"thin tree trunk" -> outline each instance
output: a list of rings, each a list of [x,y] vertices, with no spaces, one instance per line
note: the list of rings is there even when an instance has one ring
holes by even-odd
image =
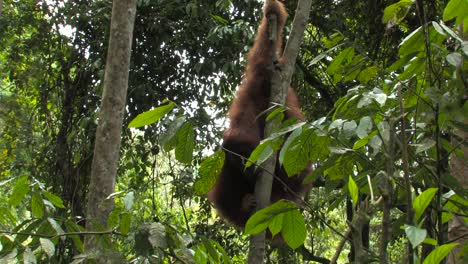
[[[291,31],[283,56],[287,63],[282,71],[275,71],[272,77],[271,86],[271,96],[270,101],[284,105],[288,89],[294,69],[294,64],[298,55],[299,49],[309,17],[309,13],[311,5],[311,0],[299,0],[298,3]],[[273,176],[266,172],[274,172],[276,164],[276,154],[273,154],[265,163],[265,170],[267,171],[262,172],[256,183],[255,190],[255,195],[257,202],[257,211],[270,204],[271,191],[273,180]],[[265,250],[265,232],[252,236],[249,250],[248,263],[256,264],[264,262]],[[266,124],[265,133],[265,137],[268,137],[272,132],[274,128],[272,122]],[[272,43],[274,46],[276,43]]]
[[[113,199],[106,199],[115,189],[115,180],[118,166],[122,127],[125,108],[127,88],[128,84],[132,37],[136,10],[136,0],[114,0],[113,4],[109,45],[107,57],[100,116],[96,136],[89,189],[89,194],[87,206],[87,218],[86,227],[87,231],[107,230],[107,219],[114,206]],[[105,255],[106,249],[101,242],[110,242],[110,237],[86,236],[85,241],[85,250],[89,255],[93,252],[100,252],[96,256],[97,263],[107,263],[112,260]]]

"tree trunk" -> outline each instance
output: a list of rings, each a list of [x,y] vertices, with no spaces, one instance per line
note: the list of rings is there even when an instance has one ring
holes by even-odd
[[[284,105],[288,89],[294,69],[294,64],[296,60],[303,37],[306,25],[308,21],[311,4],[311,0],[300,0],[298,3],[290,35],[283,54],[286,62],[284,69],[275,71],[272,77],[271,84],[271,96],[270,101]],[[273,176],[267,173],[275,171],[276,161],[276,152],[264,163],[265,171],[262,172],[256,183],[255,190],[255,195],[257,202],[257,211],[270,204],[271,191],[273,180]],[[263,263],[265,252],[265,231],[259,234],[252,236],[249,250],[248,263]],[[266,124],[265,133],[264,138],[268,137],[272,132],[274,128],[271,122]],[[275,45],[276,43],[271,44]]]
[[[96,136],[89,189],[89,194],[87,206],[87,220],[86,227],[87,231],[98,231],[107,230],[107,219],[114,206],[113,199],[106,199],[115,190],[115,180],[118,166],[122,127],[123,121],[128,83],[132,37],[136,10],[136,0],[114,0],[113,4],[109,45],[107,57],[101,108]],[[101,242],[110,242],[110,235],[100,237],[88,235],[85,239],[85,251],[89,254],[97,251],[96,257],[97,263],[105,263],[111,261],[105,254],[106,250]]]

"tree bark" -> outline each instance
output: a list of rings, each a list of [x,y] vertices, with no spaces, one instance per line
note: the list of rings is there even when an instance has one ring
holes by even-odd
[[[309,17],[309,13],[311,5],[311,0],[299,0],[296,10],[291,31],[283,56],[286,62],[283,68],[276,70],[272,77],[271,86],[271,95],[270,102],[274,102],[279,104],[284,105],[288,89],[294,69],[294,64],[298,55],[299,49]],[[257,211],[269,205],[270,201],[273,176],[268,172],[274,172],[276,164],[276,152],[264,163],[265,170],[260,175],[257,180],[255,188],[255,196],[257,203]],[[252,236],[249,250],[248,263],[263,263],[265,254],[265,231],[259,234]],[[267,122],[265,129],[265,138],[271,134],[275,127],[273,122]]]
[[[121,136],[128,84],[132,37],[136,10],[136,0],[114,0],[113,4],[109,45],[107,57],[101,108],[96,136],[89,189],[89,194],[87,206],[87,216],[86,227],[87,231],[106,230],[108,217],[114,206],[113,200],[106,198],[115,191],[115,180],[118,166]],[[97,263],[106,263],[110,261],[103,252],[107,251],[102,242],[110,242],[110,236],[100,238],[96,236],[86,236],[85,241],[85,252],[89,254],[93,252],[100,252],[96,256]]]

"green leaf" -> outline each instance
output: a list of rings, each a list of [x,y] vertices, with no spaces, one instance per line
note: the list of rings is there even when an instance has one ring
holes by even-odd
[[[283,226],[283,220],[284,214],[281,214],[273,218],[268,227],[273,237],[278,234],[281,230]]]
[[[398,78],[401,80],[406,80],[414,76],[415,75],[422,73],[425,69],[426,64],[426,60],[425,57],[418,57],[416,58],[410,62],[409,66],[405,68],[405,69],[402,73],[398,75]]]
[[[360,72],[357,78],[361,83],[366,84],[375,77],[378,72],[379,68],[376,66],[370,66],[372,67],[367,67],[367,68]]]
[[[256,212],[255,214],[250,217],[246,224],[245,229],[245,234],[257,234],[265,230],[270,224],[273,219],[279,215],[287,212],[293,210],[297,209],[297,205],[291,201],[285,200],[280,200],[269,206]]]
[[[274,152],[273,148],[271,146],[270,142],[264,142],[260,144],[254,149],[245,165],[245,169],[249,168],[251,166],[255,163],[259,165],[266,161]]]
[[[444,32],[444,30],[437,22],[433,21],[431,22],[433,23],[431,23],[435,30],[440,34],[444,36],[446,36],[446,32]]]
[[[369,134],[363,138],[355,142],[353,146],[353,150],[355,150],[359,149],[364,146],[368,144],[370,139],[371,139],[375,137],[380,137],[378,136],[378,132],[376,129]],[[359,131],[359,126],[358,129]]]
[[[64,203],[63,205],[63,200],[59,197],[49,192],[45,191],[43,193],[44,195],[47,199],[49,201],[55,206],[59,208],[65,208]]]
[[[301,132],[302,131],[295,130],[290,136],[284,145],[280,152],[280,162],[285,169],[288,176],[291,177],[300,173],[306,168],[311,160],[315,160],[314,155],[319,155],[323,152],[323,148],[317,145],[317,137],[313,129],[308,129]],[[324,139],[324,144],[328,143]]]
[[[463,41],[461,37],[456,34],[458,33],[456,33],[450,28],[443,23],[438,24],[442,27],[445,32],[446,32],[452,37],[461,43],[463,43]]]
[[[19,178],[15,184],[14,188],[13,186],[13,191],[10,197],[9,198],[9,202],[12,206],[16,206],[20,204],[23,200],[26,194],[28,194],[30,190],[30,188],[28,180],[28,176],[24,176],[20,178]]]
[[[425,240],[427,236],[427,232],[425,229],[421,229],[417,227],[408,225],[405,224],[405,232],[407,237],[411,243],[413,247],[414,248],[415,248],[419,245]]]
[[[44,212],[44,204],[42,198],[39,194],[40,193],[34,192],[36,193],[33,193],[31,201],[31,209],[32,213],[36,218],[40,218],[43,216]]]
[[[383,142],[379,136],[375,135],[376,136],[371,137],[369,141],[369,146],[372,147],[373,151],[372,155],[374,155],[378,153],[379,152]]]
[[[391,19],[393,20],[395,24],[397,24],[406,17],[407,14],[413,2],[412,0],[402,0],[396,3],[395,3],[388,6],[384,9],[384,14],[382,18],[382,23],[386,23]]]
[[[343,125],[343,133],[346,138],[349,138],[355,135],[357,126],[356,122],[353,120],[349,121],[346,121]]]
[[[130,211],[132,209],[134,201],[134,193],[132,192],[128,192],[125,196],[123,200],[125,209],[128,211]]]
[[[197,195],[203,195],[213,188],[219,175],[221,172],[224,164],[225,158],[225,154],[223,150],[218,150],[212,155],[204,160],[201,164],[199,170],[200,179],[197,180],[194,186],[194,193]]]
[[[357,185],[351,176],[349,176],[348,183],[348,190],[355,206],[356,206],[358,202],[359,190]]]
[[[331,76],[332,75],[334,74],[338,71],[342,64],[345,60],[349,62],[353,57],[354,55],[354,49],[353,47],[349,47],[345,49],[342,52],[334,58],[332,62],[328,67],[327,70]]]
[[[418,144],[412,144],[412,146],[416,146],[415,154],[417,154],[425,151],[428,150],[434,146],[435,146],[436,142],[434,140],[427,138],[426,138],[423,140]]]
[[[441,245],[441,246],[435,249],[427,256],[423,262],[423,264],[437,264],[441,262],[450,252],[455,247],[459,245],[458,243],[451,243],[449,244]]]
[[[389,143],[390,139],[390,126],[388,122],[386,121],[382,121],[378,123],[377,122],[377,127],[380,135],[383,141],[387,144]]]
[[[59,225],[55,219],[49,217],[48,219],[47,217],[47,220],[55,231],[57,235],[58,234],[62,234],[65,233],[61,226]]]
[[[189,164],[192,162],[194,145],[195,145],[194,138],[194,130],[190,122],[186,122],[179,130],[177,133],[177,144],[175,150],[175,156],[178,161],[185,164]]]
[[[185,116],[180,116],[182,117],[177,117],[174,121],[170,123],[166,131],[162,134],[160,142],[163,145],[164,151],[168,152],[175,148],[177,144],[177,134],[183,124],[185,124],[186,120]]]
[[[129,232],[131,223],[132,215],[129,213],[123,213],[121,217],[119,228],[119,230],[122,234],[126,234]]]
[[[39,238],[42,249],[47,255],[50,259],[55,253],[55,247],[54,243],[50,240],[45,238]]]
[[[219,261],[219,256],[216,250],[213,246],[210,240],[209,240],[204,237],[202,237],[202,242],[205,247],[205,248],[208,253],[216,263],[217,262]]]
[[[468,41],[464,41],[462,44],[462,49],[464,53],[464,54],[468,56]]]
[[[421,193],[418,197],[417,196],[413,202],[413,207],[415,212],[415,216],[414,216],[416,223],[420,218],[429,204],[430,204],[434,196],[437,192],[439,188],[430,188]]]
[[[65,225],[67,232],[82,232],[84,231],[84,227],[77,225],[75,222],[68,220],[65,223]],[[75,246],[79,253],[84,251],[84,248],[83,241],[81,240],[79,235],[70,235],[69,237],[72,239]]]
[[[273,133],[267,138],[262,140],[262,142],[271,140],[279,137],[289,133],[292,131],[298,130],[301,131],[301,127],[305,125],[307,123],[305,122],[299,122],[281,129],[278,131]]]
[[[298,209],[294,209],[285,213],[284,212],[283,221],[282,235],[285,241],[292,249],[296,249],[301,246],[304,242],[307,234],[306,229],[304,218]]]
[[[446,58],[449,63],[454,66],[458,68],[460,68],[462,65],[462,57],[460,53],[454,52],[449,54],[448,54]]]
[[[460,24],[463,19],[468,15],[466,10],[468,10],[468,1],[466,0],[450,0],[446,7],[445,8],[443,14],[443,20],[446,21],[456,18],[456,20],[455,25],[456,25]]]
[[[120,215],[120,214],[122,211],[123,210],[119,207],[115,207],[110,214],[107,220],[107,225],[111,228],[113,228],[117,226],[119,221]]]
[[[372,129],[372,121],[371,117],[367,116],[365,116],[361,118],[358,126],[356,131],[356,135],[361,139],[367,136],[368,134]]]
[[[364,146],[368,144],[369,138],[370,137],[366,137],[364,138],[363,138],[355,142],[353,146],[353,150],[355,150],[359,149]]]
[[[437,246],[438,244],[437,240],[430,238],[426,238],[424,241],[425,244],[434,245],[432,246]]]
[[[444,224],[451,220],[454,217],[453,214],[445,212],[443,212],[442,215],[442,223],[444,223]]]
[[[169,104],[158,107],[152,110],[150,110],[140,114],[136,117],[129,123],[128,127],[132,127],[136,128],[155,123],[163,117],[168,113],[175,107],[175,103],[171,102]]]
[[[423,51],[425,47],[424,46],[425,44],[422,27],[419,27],[411,33],[406,37],[403,40],[400,45],[399,52],[400,57],[406,56],[412,53]]]

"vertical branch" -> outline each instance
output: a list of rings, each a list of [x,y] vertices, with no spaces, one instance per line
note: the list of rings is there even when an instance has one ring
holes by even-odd
[[[380,191],[382,195],[382,230],[379,253],[379,259],[381,264],[388,264],[388,256],[387,251],[388,243],[391,237],[390,233],[391,231],[391,218],[390,214],[392,195],[391,181],[390,180],[394,173],[394,134],[395,136],[394,125],[395,125],[392,120],[389,125],[390,129],[389,133],[390,135],[386,153],[387,158],[386,167],[386,173],[382,176],[384,177],[382,187]]]
[[[409,176],[409,165],[408,150],[408,146],[406,138],[405,121],[405,113],[402,94],[401,87],[403,86],[399,83],[397,88],[398,90],[399,103],[401,115],[401,128],[400,128],[402,148],[402,161],[404,177],[405,186],[407,194],[407,219],[406,221],[408,225],[413,225],[413,213],[414,215],[412,204],[412,199],[411,184]],[[408,256],[408,263],[411,264],[413,263],[413,249],[411,244],[408,240],[407,244]]]
[[[270,202],[271,193],[273,182],[273,174],[262,172],[256,181],[255,188],[256,210],[257,211],[268,206]],[[248,263],[262,263],[265,255],[265,231],[264,231],[256,235],[252,235],[250,241],[250,245],[248,259]],[[277,62],[278,60],[276,55],[277,31],[277,18],[276,14],[267,14],[268,24],[268,28],[271,51],[272,62]],[[263,164],[267,171],[275,172],[276,158],[270,158]],[[265,136],[270,134],[272,128],[267,123],[265,131]],[[273,65],[271,65],[272,69],[273,71]]]
[[[115,181],[118,165],[121,140],[121,136],[128,84],[131,49],[136,8],[136,0],[113,0],[110,35],[104,81],[104,85],[99,118],[99,123],[97,128],[89,189],[89,195],[87,207],[87,214],[86,231],[107,230],[107,219],[114,206],[113,200],[107,198],[115,189]],[[99,252],[97,259],[98,264],[107,262],[104,248],[96,236],[86,236],[85,241],[85,252]],[[105,241],[110,242],[110,237],[105,237]]]
[[[368,207],[368,201],[363,201],[359,203],[359,207],[351,223],[350,228],[351,226],[352,242],[355,250],[354,263],[368,263],[369,256],[365,249],[366,249],[366,245],[364,243],[363,231],[369,223],[369,216],[367,215]]]
[[[273,67],[274,72],[271,81],[271,94],[270,101],[284,105],[286,99],[287,91],[293,73],[294,65],[309,17],[309,13],[311,4],[311,0],[299,0],[296,11],[290,36],[289,37],[283,57],[286,63],[284,68]],[[276,161],[276,152],[264,163],[265,170],[260,174],[257,180],[255,188],[255,197],[262,200],[257,200],[257,210],[262,209],[270,203],[271,191],[273,180],[273,176],[265,171],[275,171]],[[252,236],[249,250],[248,263],[254,263],[256,264],[264,262],[265,248],[265,231],[259,234]],[[275,25],[269,29],[270,34],[269,39],[272,40],[269,45],[275,45],[278,40],[274,36],[277,31],[272,31],[276,26],[276,15],[272,15],[268,17],[269,21],[269,26]],[[265,138],[269,136],[275,128],[275,124],[269,121],[265,127]],[[273,53],[276,53],[276,48],[273,48]],[[276,58],[276,54],[272,54],[273,58]],[[266,2],[271,1],[275,0],[266,0]]]

